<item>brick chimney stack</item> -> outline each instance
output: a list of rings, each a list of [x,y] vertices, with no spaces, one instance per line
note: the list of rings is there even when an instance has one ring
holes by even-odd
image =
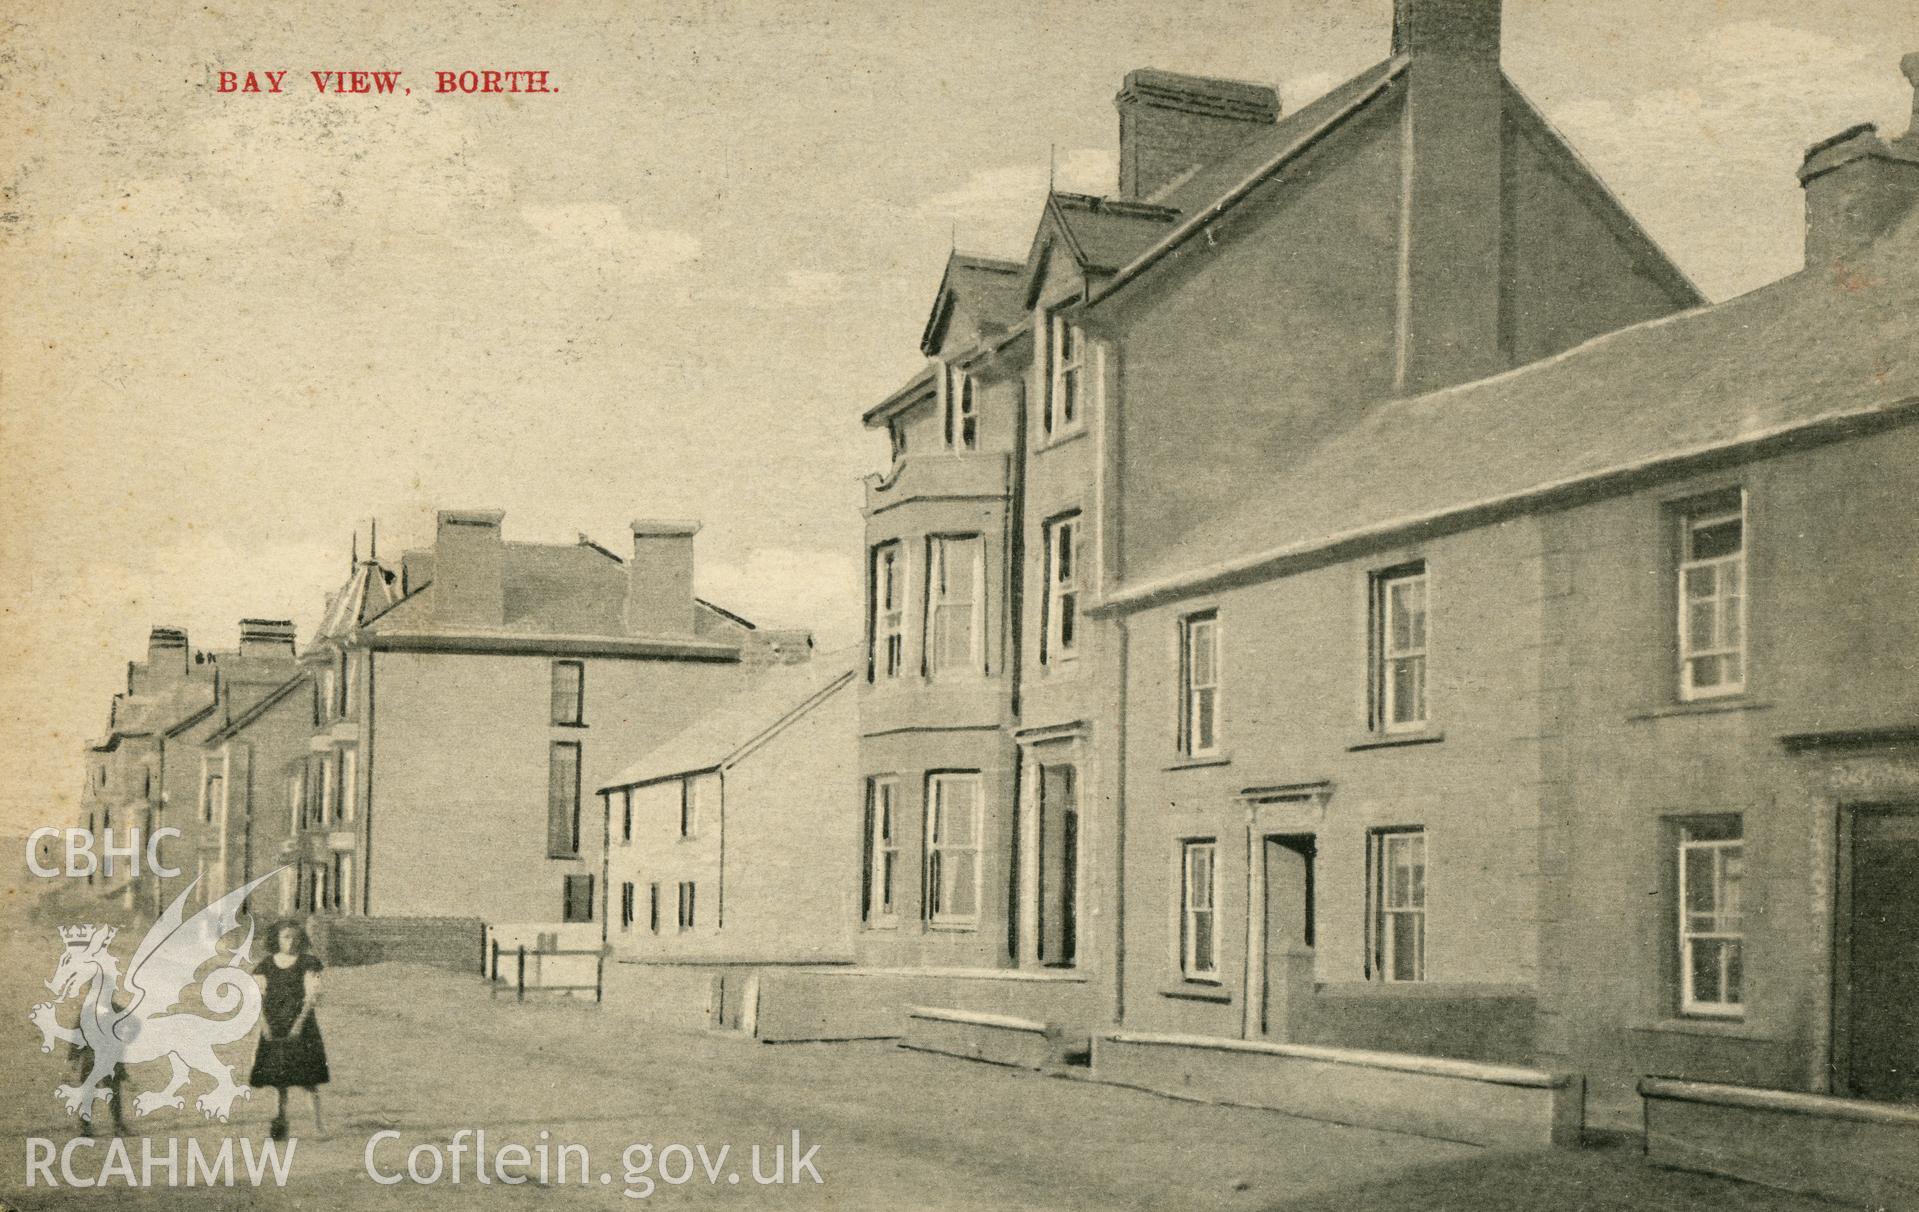
[[[433,559],[432,592],[433,615],[442,622],[497,627],[504,623],[504,543],[502,534],[503,510],[445,510],[438,513]]]
[[[238,653],[242,656],[291,657],[295,654],[296,635],[294,622],[287,620],[249,619],[240,620]]]
[[[1871,123],[1855,126],[1809,148],[1798,175],[1805,194],[1806,220],[1805,255],[1807,267],[1842,264],[1868,250],[1875,240],[1911,212],[1919,198],[1919,53],[1905,55],[1900,67],[1915,89],[1914,115],[1906,133],[1888,143]]]
[[[159,680],[169,680],[187,676],[190,664],[190,649],[187,630],[170,626],[161,625],[150,628],[146,667],[150,677]]]
[[[1238,81],[1193,76],[1147,68],[1128,72],[1114,101],[1120,117],[1119,196],[1129,199],[1145,199],[1200,165],[1223,156],[1278,119],[1281,99],[1272,87]]]
[[[694,538],[700,527],[696,521],[654,519],[632,521],[633,551],[627,565],[628,581],[624,617],[627,632],[638,635],[690,637],[695,629],[694,564]]]
[[[1500,64],[1502,6],[1499,0],[1396,0],[1392,36],[1393,54],[1407,59],[1406,138],[1398,381],[1400,391],[1413,394],[1483,377],[1506,368],[1509,357],[1502,331],[1506,274],[1503,262],[1504,79]]]

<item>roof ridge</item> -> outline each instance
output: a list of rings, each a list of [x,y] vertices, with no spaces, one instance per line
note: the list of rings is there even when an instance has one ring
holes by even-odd
[[[1144,201],[1113,196],[1085,194],[1054,190],[1051,197],[1071,207],[1097,213],[1110,213],[1150,218],[1177,219],[1182,212],[1177,208]]]
[[[1024,263],[985,255],[960,252],[956,250],[949,255],[953,262],[969,268],[1005,273],[1017,273],[1024,267]]]
[[[1237,183],[1196,212],[1179,212],[1185,219],[1161,239],[1114,273],[1086,302],[1091,306],[1113,295],[1185,241],[1225,213],[1303,153],[1384,94],[1405,72],[1411,60],[1398,55],[1356,76],[1324,96],[1321,101],[1376,74],[1376,78],[1313,125],[1300,132]],[[1309,111],[1304,109],[1295,112],[1294,118]]]

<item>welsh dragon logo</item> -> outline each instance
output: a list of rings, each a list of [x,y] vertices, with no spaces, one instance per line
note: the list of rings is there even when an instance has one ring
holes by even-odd
[[[43,1053],[60,1042],[92,1049],[92,1068],[78,1086],[62,1083],[55,1091],[69,1115],[91,1116],[95,1102],[105,1104],[113,1094],[103,1086],[117,1065],[136,1065],[166,1057],[171,1062],[171,1079],[165,1090],[140,1093],[132,1106],[141,1117],[162,1108],[185,1109],[181,1092],[196,1071],[214,1079],[214,1088],[199,1096],[195,1104],[207,1118],[227,1121],[235,1098],[250,1097],[250,1089],[233,1081],[232,1067],[222,1062],[213,1049],[245,1037],[260,1019],[262,994],[249,970],[254,929],[249,919],[242,942],[221,960],[220,941],[239,926],[240,907],[254,890],[280,873],[276,871],[235,889],[183,921],[183,907],[199,881],[192,881],[149,929],[125,970],[126,998],[118,997],[121,973],[108,947],[117,933],[114,927],[85,925],[60,928],[63,952],[48,986],[55,1000],[35,1005],[28,1017],[43,1033]],[[172,1013],[202,967],[212,961],[223,961],[199,983],[200,1000],[215,1019],[185,1009]],[[56,1003],[81,996],[77,1028],[59,1024]]]

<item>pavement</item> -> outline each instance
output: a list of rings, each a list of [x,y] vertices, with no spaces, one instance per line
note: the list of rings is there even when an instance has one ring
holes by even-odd
[[[1632,1148],[1503,1152],[1244,1109],[1195,1104],[1082,1080],[1060,1079],[901,1050],[883,1043],[764,1045],[737,1037],[640,1025],[586,1000],[491,1001],[480,977],[410,965],[329,969],[321,1017],[334,1080],[323,1092],[328,1134],[315,1138],[296,1092],[294,1153],[284,1187],[84,1189],[27,1182],[24,1149],[0,1168],[0,1203],[9,1208],[271,1209],[617,1207],[663,1203],[751,1208],[1034,1209],[1443,1209],[1828,1210],[1834,1206],[1720,1179],[1651,1169]],[[10,1152],[32,1137],[63,1145],[78,1131],[51,1094],[66,1075],[63,1055],[44,1056],[26,1015],[57,952],[43,946],[0,998],[0,1134]],[[256,1091],[227,1124],[208,1123],[191,1110],[197,1079],[184,1112],[164,1111],[131,1122],[160,1149],[263,1142],[274,1107],[271,1091]],[[458,1185],[449,1180],[453,1141],[462,1130],[484,1130],[489,1156],[507,1144],[548,1153],[548,1182],[479,1184],[469,1135]],[[76,1175],[96,1178],[111,1155],[102,1144],[75,1150]],[[126,1097],[164,1078],[160,1064],[135,1069]],[[422,1186],[404,1176],[414,1147],[423,1175],[441,1165],[440,1181]],[[554,1170],[560,1144],[584,1146],[589,1164],[571,1152],[565,1183]],[[228,1049],[243,1078],[251,1040]],[[142,1142],[134,1136],[127,1155],[138,1168]]]

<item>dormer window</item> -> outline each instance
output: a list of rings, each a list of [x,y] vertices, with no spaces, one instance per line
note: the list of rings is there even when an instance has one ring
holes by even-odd
[[[1062,315],[1053,315],[1050,320],[1050,385],[1044,417],[1046,434],[1050,437],[1074,431],[1081,427],[1083,416],[1084,336],[1082,330]]]
[[[978,450],[978,419],[975,386],[971,374],[961,367],[949,366],[946,370],[946,392],[944,418],[944,431],[947,447],[955,451],[965,452]]]

